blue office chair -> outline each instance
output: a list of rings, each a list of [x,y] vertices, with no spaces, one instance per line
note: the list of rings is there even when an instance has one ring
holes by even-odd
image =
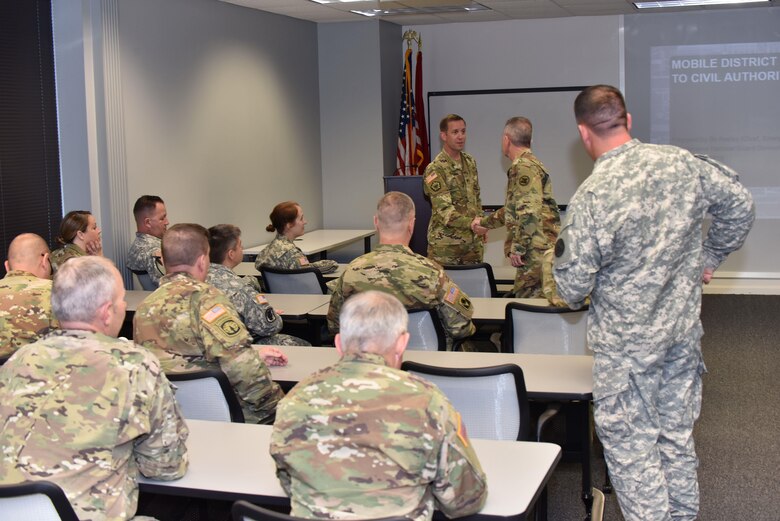
[[[77,516],[62,489],[52,482],[42,480],[40,481],[29,481],[16,484],[0,485],[0,519],[9,520],[21,520],[28,519],[38,521],[79,521]]]
[[[327,287],[321,272],[317,269],[313,267],[309,267],[297,269],[281,269],[266,267],[261,267],[261,272],[263,284],[267,292],[272,293],[299,294],[327,294]]]
[[[227,377],[220,369],[206,369],[194,371],[166,374],[167,378],[175,384],[175,398],[184,417],[190,419],[244,423],[244,416],[238,399]]]

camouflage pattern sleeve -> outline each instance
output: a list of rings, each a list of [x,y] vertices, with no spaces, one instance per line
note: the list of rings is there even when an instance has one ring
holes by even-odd
[[[136,462],[141,473],[146,477],[163,480],[171,480],[181,478],[185,473],[188,466],[188,457],[186,443],[189,432],[175,399],[170,383],[161,370],[157,374],[155,385],[155,392],[149,394],[149,403],[145,405],[149,413],[149,434],[135,444],[134,451]]]
[[[436,308],[439,316],[448,335],[454,339],[461,339],[473,335],[476,329],[471,320],[473,313],[473,307],[468,295],[464,292],[445,274],[443,269],[441,269],[437,294],[438,304]]]
[[[565,301],[562,300],[558,294],[554,277],[552,272],[554,259],[554,248],[550,248],[544,253],[542,261],[542,275],[541,279],[542,285],[542,293],[551,305],[558,307],[568,307]]]
[[[484,227],[489,229],[493,229],[498,228],[505,225],[505,207],[502,207],[497,210],[482,218],[479,224]]]
[[[543,238],[541,217],[543,196],[542,175],[533,164],[521,157],[514,161],[510,170],[506,206],[506,222],[509,244],[505,251],[506,255],[513,254],[526,255],[532,247],[540,248],[546,244],[540,244],[539,238]]]
[[[436,392],[431,402],[431,408],[441,423],[441,428],[444,432],[443,440],[439,455],[435,478],[432,489],[436,504],[436,508],[450,518],[460,517],[476,513],[483,507],[487,496],[487,478],[479,462],[460,415],[446,398],[440,392]]]
[[[241,402],[246,421],[256,423],[264,420],[273,414],[278,401],[282,396],[282,391],[272,379],[270,372],[259,354],[251,345],[251,337],[241,321],[235,309],[226,297],[216,288],[210,287],[201,294],[199,303],[200,317],[199,326],[201,339],[209,358],[218,360],[221,369],[226,374]]]
[[[52,313],[50,300],[52,280],[38,278],[31,274],[16,270],[8,272],[0,282],[0,356],[8,356],[23,345],[33,342],[45,334],[51,329],[55,329],[58,324]]]
[[[470,228],[471,221],[477,214],[472,215],[459,211],[453,200],[453,195],[449,186],[451,174],[431,163],[426,168],[423,185],[425,195],[430,198],[432,207],[442,225],[448,228],[465,230]]]
[[[581,307],[594,288],[596,276],[601,266],[601,252],[610,247],[610,240],[606,233],[599,236],[598,229],[598,224],[587,207],[583,203],[581,199],[575,197],[570,203],[566,218],[554,249],[555,257],[553,268],[553,274],[558,293],[573,310]],[[601,245],[597,237],[604,239],[608,242]],[[582,198],[588,198],[589,194],[585,193]]]
[[[732,169],[706,156],[696,156],[704,163],[701,175],[702,187],[710,204],[708,211],[712,218],[712,223],[703,244],[704,268],[716,269],[730,253],[740,248],[752,226],[755,216],[755,207],[749,190],[740,183],[738,176]]]
[[[341,308],[344,302],[343,288],[344,278],[344,273],[334,282],[328,285],[332,292],[327,317],[327,323],[330,333],[335,334],[339,332],[339,317]]]
[[[76,244],[69,243],[58,249],[51,252],[50,259],[53,273],[57,271],[62,264],[70,258],[84,256],[88,254],[82,250]]]

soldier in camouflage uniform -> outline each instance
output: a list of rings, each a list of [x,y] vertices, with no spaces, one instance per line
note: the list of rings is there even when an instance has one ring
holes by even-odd
[[[157,196],[144,195],[138,198],[134,206],[133,211],[137,227],[136,237],[128,252],[127,267],[133,271],[147,273],[155,286],[159,285],[160,278],[163,276],[164,272],[159,260],[161,256],[161,240],[169,224],[166,207],[162,199]]]
[[[101,232],[93,215],[89,211],[78,210],[68,212],[64,217],[60,226],[60,233],[56,241],[64,246],[51,252],[51,259],[52,271],[56,273],[57,269],[68,259],[87,255],[103,255],[102,249]]]
[[[134,318],[134,340],[148,348],[159,358],[166,373],[218,368],[225,373],[237,394],[247,423],[272,422],[276,405],[283,393],[272,379],[266,364],[281,365],[286,364],[286,356],[273,347],[253,348],[251,336],[242,322],[238,313],[225,294],[205,281],[209,265],[209,247],[206,229],[196,224],[177,224],[167,231],[162,240],[162,251],[167,273],[161,280],[160,286],[138,306]]]
[[[186,442],[189,433],[174,398],[171,386],[153,354],[129,341],[115,339],[125,315],[124,288],[118,271],[108,259],[90,256],[69,260],[56,275],[52,291],[52,307],[63,328],[19,350],[0,370],[0,444],[3,448],[0,467],[0,483],[7,484],[30,480],[49,480],[62,488],[81,521],[123,521],[135,516],[138,498],[137,478],[139,470],[146,477],[167,480],[183,477],[188,465]]]
[[[302,381],[280,402],[269,449],[277,465],[277,476],[291,499],[292,515],[306,518],[361,519],[402,516],[414,521],[430,521],[436,508],[449,517],[460,517],[478,512],[483,506],[487,493],[486,477],[479,463],[459,414],[436,386],[419,377],[400,370],[403,352],[408,340],[406,312],[398,300],[386,293],[371,291],[352,297],[344,306],[341,317],[342,330],[335,340],[341,359],[337,364],[321,370]]]
[[[243,249],[240,229],[234,225],[223,224],[210,227],[209,232],[210,258],[211,262],[206,281],[226,294],[239,313],[242,320],[252,335],[254,344],[273,345],[311,345],[298,337],[280,333],[283,326],[282,319],[269,304],[264,296],[256,290],[250,281],[235,274],[232,269],[243,260]]]
[[[594,418],[624,519],[645,521],[679,519],[696,519],[700,500],[696,472],[698,462],[692,437],[693,425],[700,412],[703,365],[700,342],[702,328],[700,320],[701,288],[728,254],[741,246],[755,218],[752,197],[732,170],[708,158],[698,157],[675,146],[643,144],[629,135],[631,121],[620,92],[613,87],[600,85],[585,89],[575,100],[575,114],[583,144],[595,163],[591,176],[580,186],[571,201],[555,252],[554,274],[560,296],[575,308],[590,294],[591,302],[588,323],[588,343],[594,354]],[[703,222],[708,212],[714,220],[702,242]]]
[[[489,230],[505,225],[507,229],[507,236],[504,247],[505,254],[517,269],[512,295],[519,298],[536,298],[542,296],[542,259],[544,252],[554,245],[560,229],[560,217],[557,204],[552,194],[552,184],[544,166],[531,151],[532,123],[525,117],[514,117],[507,121],[502,138],[502,152],[512,163],[507,173],[508,181],[505,206],[488,216],[474,221],[473,227],[477,233],[476,223]]]
[[[310,262],[304,253],[295,245],[293,241],[304,234],[304,229],[307,222],[304,216],[302,208],[296,202],[289,201],[277,204],[270,215],[271,223],[265,229],[270,232],[277,231],[274,239],[257,257],[255,261],[255,268],[259,271],[264,267],[279,269],[298,269],[308,267],[314,267],[322,273],[330,273],[338,269],[338,263],[333,260],[326,259]]]
[[[466,122],[459,116],[452,114],[442,119],[440,123],[440,135],[443,145],[442,150],[425,169],[423,187],[425,195],[431,200],[432,214],[428,230],[428,257],[443,265],[473,264],[482,262],[484,251],[484,238],[473,232],[471,228],[472,220],[482,213],[478,176],[476,162],[472,156],[463,151],[466,139]]]
[[[8,259],[5,263],[6,275],[0,282],[0,357],[7,357],[21,346],[34,341],[57,325],[52,315],[50,302],[51,290],[49,248],[40,236],[33,234],[22,234],[13,239],[8,248]]]
[[[327,317],[329,330],[333,333],[339,332],[339,317],[343,303],[353,294],[373,289],[388,292],[396,296],[408,310],[435,309],[447,334],[448,345],[451,349],[453,340],[470,336],[476,331],[471,319],[473,311],[470,299],[445,273],[441,266],[430,260],[412,252],[408,245],[413,231],[415,210],[413,201],[405,194],[398,192],[388,192],[379,201],[374,223],[379,235],[379,244],[373,251],[353,260],[331,288],[333,292]]]

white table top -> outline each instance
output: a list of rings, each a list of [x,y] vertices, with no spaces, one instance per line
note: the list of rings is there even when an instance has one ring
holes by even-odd
[[[306,318],[310,311],[326,306],[326,314],[330,299],[329,295],[284,294],[264,294],[268,301],[281,316],[295,319],[302,318]],[[131,290],[126,292],[127,312],[134,312],[143,299],[144,299],[153,292],[148,291]]]
[[[168,482],[139,478],[141,490],[157,493],[226,499],[270,500],[287,497],[275,476],[275,465],[268,451],[272,426],[262,425],[186,420],[191,432],[187,443],[190,460],[189,470],[183,478]],[[560,446],[545,443],[484,440],[471,439],[488,481],[488,496],[485,506],[479,514],[484,516],[511,517],[523,515],[546,482],[560,457]]]
[[[513,283],[517,272],[517,268],[511,266],[507,266],[501,265],[502,266],[491,265],[494,277],[497,283]]]
[[[563,400],[582,400],[591,398],[593,385],[592,374],[593,356],[567,355],[540,355],[473,352],[436,352],[407,350],[404,354],[404,360],[413,361],[429,365],[462,368],[494,366],[510,363],[520,366],[523,371],[527,391],[530,397]],[[288,356],[288,364],[284,366],[275,366],[269,367],[274,380],[282,382],[298,382],[319,369],[335,364],[339,358],[337,351],[333,348],[323,347],[281,346],[278,348]]]
[[[321,230],[309,231],[295,240],[295,244],[302,250],[305,255],[309,255],[336,248],[372,236],[376,233],[375,230]],[[268,244],[267,243],[243,249],[245,255],[259,254]]]

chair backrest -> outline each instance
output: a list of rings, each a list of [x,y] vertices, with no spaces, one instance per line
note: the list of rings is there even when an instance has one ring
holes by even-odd
[[[497,296],[497,291],[495,279],[491,265],[487,263],[481,263],[469,265],[447,265],[443,266],[447,275],[470,297],[480,297],[491,298]]]
[[[439,317],[435,310],[426,309],[422,310],[408,310],[409,319],[408,326],[408,330],[410,337],[407,347],[410,350],[439,351],[446,351],[446,338],[444,330]]]
[[[149,274],[145,271],[131,270],[133,274],[134,274],[144,290],[149,291],[153,291],[157,289],[158,285],[154,283]]]
[[[7,354],[9,355],[1,356],[0,357],[0,366],[4,365],[5,362],[10,358],[11,354]]]
[[[232,515],[233,521],[303,521],[303,519],[260,507],[243,500],[239,500],[232,505]],[[375,521],[409,521],[407,517],[389,517],[372,520]]]
[[[506,364],[495,366],[476,368],[449,368],[433,366],[408,361],[404,361],[401,368],[420,376],[437,385],[460,413],[466,425],[469,437],[502,440],[530,440],[529,415],[529,406],[522,369],[514,364]]]
[[[167,374],[168,379],[176,385],[175,397],[184,417],[190,419],[244,423],[244,416],[237,397],[227,377],[222,371],[215,369],[207,369],[195,371]]]
[[[320,271],[313,267],[309,267],[298,269],[279,269],[267,267],[261,267],[261,273],[264,286],[267,292],[272,293],[301,294],[327,294],[327,287],[324,279]]]
[[[16,484],[0,485],[0,519],[7,520],[14,520],[29,519],[39,521],[78,521],[78,518],[64,493],[60,487],[50,481],[29,481]]]
[[[542,354],[564,354],[581,355],[592,354],[587,345],[587,306],[578,310],[560,307],[536,306],[515,302],[511,302],[506,305],[504,328],[502,339],[502,351],[509,353]]]

